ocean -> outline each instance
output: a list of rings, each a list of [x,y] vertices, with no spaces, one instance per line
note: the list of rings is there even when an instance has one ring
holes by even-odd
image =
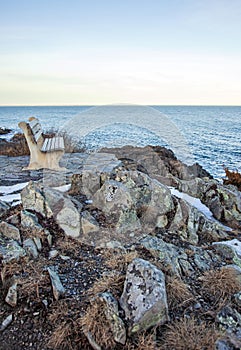
[[[97,107],[87,106],[52,106],[0,107],[0,127],[12,128],[13,133],[5,137],[11,137],[14,132],[21,132],[17,125],[21,121],[25,121],[32,116],[39,118],[44,130],[55,129],[65,130],[77,141],[85,142],[86,147],[93,150],[104,146],[117,147],[127,144],[141,146],[150,144],[155,145],[163,145],[172,149],[179,158],[187,163],[198,162],[216,178],[220,179],[224,177],[224,167],[234,170],[241,171],[241,106],[146,106],[110,105]]]

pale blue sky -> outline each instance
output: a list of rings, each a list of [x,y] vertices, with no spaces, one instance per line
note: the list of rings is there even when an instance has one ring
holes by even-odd
[[[69,1],[53,0],[0,0],[0,105],[43,105],[96,104],[117,103],[211,105],[241,105],[241,0],[182,1],[174,0],[124,0],[120,1],[108,0]]]

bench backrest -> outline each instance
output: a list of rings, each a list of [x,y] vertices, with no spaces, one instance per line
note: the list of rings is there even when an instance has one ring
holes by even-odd
[[[32,131],[35,141],[38,142],[39,138],[42,136],[42,128],[40,123],[38,119],[36,118],[30,118],[29,123],[29,125]]]

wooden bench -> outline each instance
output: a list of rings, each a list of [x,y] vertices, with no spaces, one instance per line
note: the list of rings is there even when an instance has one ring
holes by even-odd
[[[23,130],[30,152],[30,161],[28,166],[22,169],[25,170],[35,170],[44,168],[48,169],[59,170],[64,170],[66,169],[59,166],[59,162],[64,152],[64,142],[63,137],[57,136],[46,138],[43,137],[42,127],[37,118],[31,117],[28,123],[21,122],[17,125]]]

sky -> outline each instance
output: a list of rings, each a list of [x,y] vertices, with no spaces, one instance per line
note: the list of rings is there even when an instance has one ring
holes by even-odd
[[[126,103],[156,105],[241,105],[241,0],[235,0],[78,0],[0,0],[0,105],[99,105],[117,103]]]

